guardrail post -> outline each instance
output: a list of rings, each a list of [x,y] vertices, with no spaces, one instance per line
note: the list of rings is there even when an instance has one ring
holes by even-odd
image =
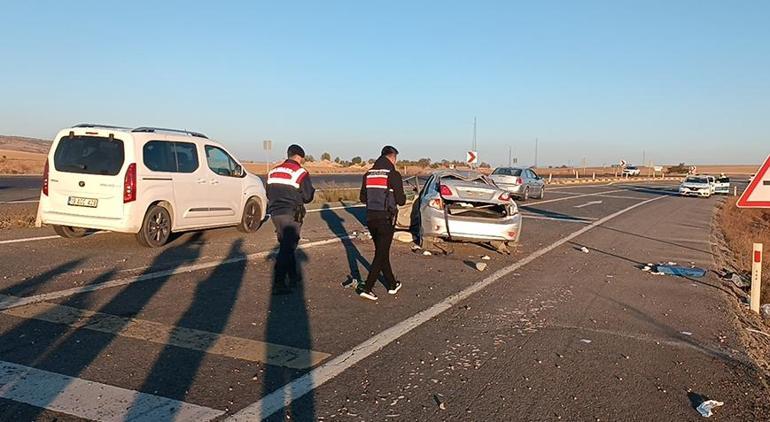
[[[548,183],[551,184],[552,180],[552,173],[549,173],[548,179]]]
[[[762,262],[763,244],[759,243],[753,243],[752,264],[752,273],[750,297],[750,309],[756,313],[760,312],[761,275],[762,271]]]
[[[733,186],[734,190],[733,191],[733,196],[737,196],[737,186]]]

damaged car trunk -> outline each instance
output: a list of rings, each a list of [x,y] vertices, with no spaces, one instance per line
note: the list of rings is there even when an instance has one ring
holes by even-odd
[[[508,216],[508,211],[505,205],[499,204],[480,202],[454,201],[446,200],[446,208],[449,216],[457,216],[473,218],[481,218],[500,219]]]

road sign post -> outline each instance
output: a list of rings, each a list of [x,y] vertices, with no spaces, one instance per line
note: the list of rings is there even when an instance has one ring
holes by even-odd
[[[474,165],[478,163],[478,155],[477,151],[468,151],[466,155],[466,161],[473,169]]]
[[[270,153],[272,149],[272,140],[264,140],[263,143],[263,149],[265,150],[266,154],[266,174],[270,172]]]
[[[736,205],[741,208],[770,208],[770,156],[768,156],[764,163],[756,174],[754,178],[740,197]]]
[[[760,308],[761,278],[762,272],[762,264],[763,244],[759,243],[753,243],[752,264],[752,273],[750,297],[750,307],[753,312],[760,313]]]

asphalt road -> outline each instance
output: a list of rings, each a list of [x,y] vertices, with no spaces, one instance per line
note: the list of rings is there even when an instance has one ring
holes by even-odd
[[[497,254],[477,245],[454,245],[450,255],[423,256],[404,244],[394,245],[393,264],[405,287],[394,297],[378,286],[379,302],[364,301],[342,285],[351,275],[365,274],[373,253],[371,241],[344,238],[346,234],[363,228],[361,208],[334,209],[309,213],[299,254],[305,280],[292,296],[270,295],[271,251],[275,244],[270,225],[247,237],[232,228],[185,234],[161,250],[142,249],[131,236],[106,233],[72,241],[53,237],[50,229],[4,230],[0,240],[0,420],[253,420],[265,417],[271,420],[701,420],[694,407],[707,397],[726,403],[715,411],[715,420],[769,420],[770,404],[762,373],[751,363],[737,336],[731,301],[714,275],[690,279],[651,275],[638,269],[647,262],[671,261],[712,268],[710,225],[714,207],[721,199],[679,198],[664,184],[554,187],[545,199],[520,204],[526,219],[520,247],[510,256]],[[479,273],[472,265],[487,261],[488,269]]]

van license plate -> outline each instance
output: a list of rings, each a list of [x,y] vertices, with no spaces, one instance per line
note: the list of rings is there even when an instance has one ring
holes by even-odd
[[[72,206],[76,206],[96,208],[98,204],[98,199],[78,197],[74,197],[70,196],[68,199],[68,205]]]

